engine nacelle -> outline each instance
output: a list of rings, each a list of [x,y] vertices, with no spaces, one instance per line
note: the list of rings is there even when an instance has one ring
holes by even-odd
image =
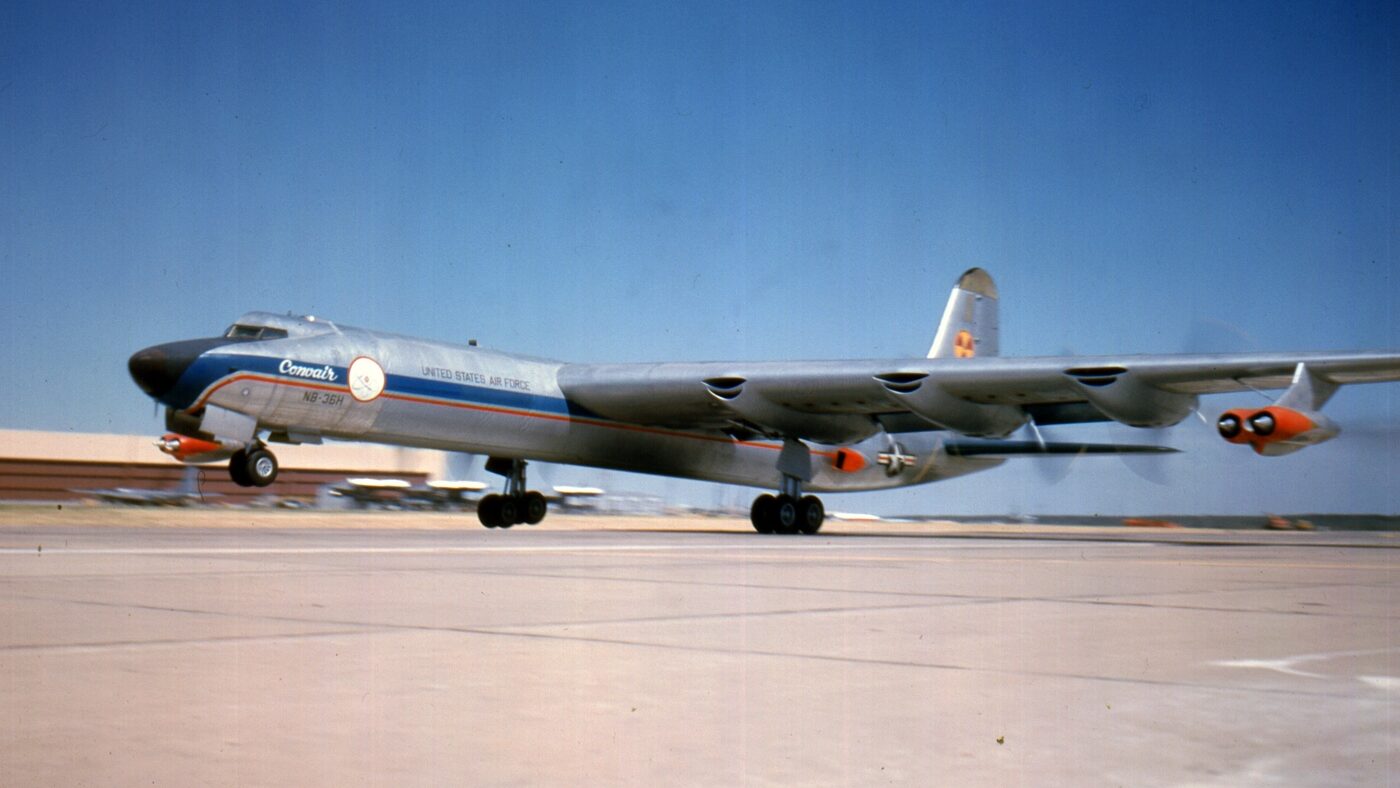
[[[862,453],[850,447],[842,447],[832,455],[831,464],[834,469],[846,473],[858,473],[867,467],[868,461]]]
[[[182,435],[175,433],[167,433],[154,443],[164,453],[184,463],[201,463],[214,462],[227,459],[242,446],[216,441],[211,441]]]
[[[1004,437],[1024,425],[1030,417],[1017,405],[976,403],[951,394],[935,382],[926,380],[927,373],[894,372],[875,376],[876,380],[882,385],[891,401],[901,408],[905,408],[934,425],[968,435],[999,438]]]
[[[1281,456],[1334,438],[1341,431],[1335,423],[1318,413],[1297,410],[1277,405],[1273,405],[1260,409],[1235,408],[1223,413],[1217,421],[1217,429],[1222,438],[1234,444],[1250,444],[1258,454],[1265,456]]]
[[[1156,428],[1175,425],[1191,414],[1198,405],[1196,395],[1170,391],[1136,377],[1129,369],[1120,366],[1072,367],[1064,372],[1089,403],[1110,419],[1134,427]]]
[[[718,377],[704,380],[709,392],[719,404],[736,416],[762,429],[821,443],[836,444],[859,442],[877,433],[881,428],[871,416],[860,414],[814,414],[799,411],[774,401],[748,386],[745,379],[738,377]]]

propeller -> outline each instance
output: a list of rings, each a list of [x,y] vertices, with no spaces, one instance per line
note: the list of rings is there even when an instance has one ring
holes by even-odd
[[[1217,318],[1197,316],[1192,319],[1182,342],[1181,352],[1196,354],[1231,352],[1246,352],[1258,350],[1258,343],[1252,336],[1236,325]],[[1120,459],[1130,472],[1149,483],[1164,486],[1176,481],[1167,455],[1120,455]],[[1196,429],[1190,416],[1181,423],[1171,427],[1133,428],[1136,438],[1145,442],[1167,446],[1173,445],[1171,438],[1172,430]],[[1202,413],[1199,405],[1191,412],[1210,434],[1216,435],[1216,423]]]
[[[551,463],[536,462],[532,464],[530,468],[532,483],[533,487],[543,490],[552,490],[555,481],[556,473],[556,466]]]
[[[445,474],[450,478],[456,480],[465,480],[475,478],[478,455],[465,452],[448,452],[444,466]]]
[[[1042,457],[1034,457],[1032,463],[1041,480],[1050,484],[1058,484],[1066,479],[1075,462],[1084,455],[1084,451],[1077,454],[1048,454]],[[1025,428],[1030,434],[1031,438],[1044,450],[1046,446],[1046,441],[1039,427],[1031,418],[1026,424]]]
[[[1168,454],[1150,454],[1128,455],[1118,455],[1125,467],[1135,475],[1144,480],[1155,485],[1164,486],[1172,483],[1170,467],[1167,463]],[[1146,436],[1143,442],[1163,446],[1170,446],[1169,434],[1173,427],[1156,427],[1158,428],[1134,429],[1135,434]]]
[[[1378,419],[1345,420],[1336,440],[1357,444],[1363,443],[1390,450],[1400,450],[1400,426],[1395,423]]]

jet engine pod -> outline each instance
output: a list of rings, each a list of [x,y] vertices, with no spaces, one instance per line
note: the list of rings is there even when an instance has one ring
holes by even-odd
[[[1222,437],[1231,443],[1251,445],[1258,454],[1265,456],[1280,456],[1294,452],[1302,448],[1329,440],[1340,432],[1337,425],[1318,413],[1301,411],[1277,405],[1273,405],[1260,409],[1233,409],[1224,413],[1217,422],[1217,428]]]
[[[1217,430],[1223,439],[1231,443],[1238,444],[1250,443],[1253,434],[1246,431],[1245,425],[1253,411],[1246,409],[1232,409],[1222,414],[1217,421]]]
[[[831,463],[833,468],[844,473],[857,473],[865,469],[868,465],[868,461],[862,453],[850,447],[842,447],[833,454]]]
[[[1196,409],[1199,400],[1195,395],[1169,391],[1137,378],[1128,368],[1117,366],[1081,367],[1066,369],[1064,373],[1084,397],[1097,409],[1110,419],[1130,426],[1152,428],[1176,425]]]
[[[242,445],[233,445],[217,441],[211,441],[173,433],[166,433],[155,444],[162,452],[182,462],[191,463],[213,462],[229,458]]]
[[[950,393],[934,381],[927,380],[927,372],[892,372],[874,376],[885,390],[887,396],[896,406],[907,409],[935,426],[972,436],[1002,438],[1026,424],[1028,416],[1019,406],[977,403]]]

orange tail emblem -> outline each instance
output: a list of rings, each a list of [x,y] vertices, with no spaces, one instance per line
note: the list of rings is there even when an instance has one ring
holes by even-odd
[[[961,330],[956,334],[954,342],[954,356],[958,358],[971,358],[975,356],[975,339],[968,330]]]

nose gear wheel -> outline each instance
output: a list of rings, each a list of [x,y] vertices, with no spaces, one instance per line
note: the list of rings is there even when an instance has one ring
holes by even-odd
[[[279,470],[277,459],[273,453],[261,445],[255,445],[249,448],[236,451],[230,456],[228,470],[231,479],[238,485],[244,487],[267,487],[276,480]]]

